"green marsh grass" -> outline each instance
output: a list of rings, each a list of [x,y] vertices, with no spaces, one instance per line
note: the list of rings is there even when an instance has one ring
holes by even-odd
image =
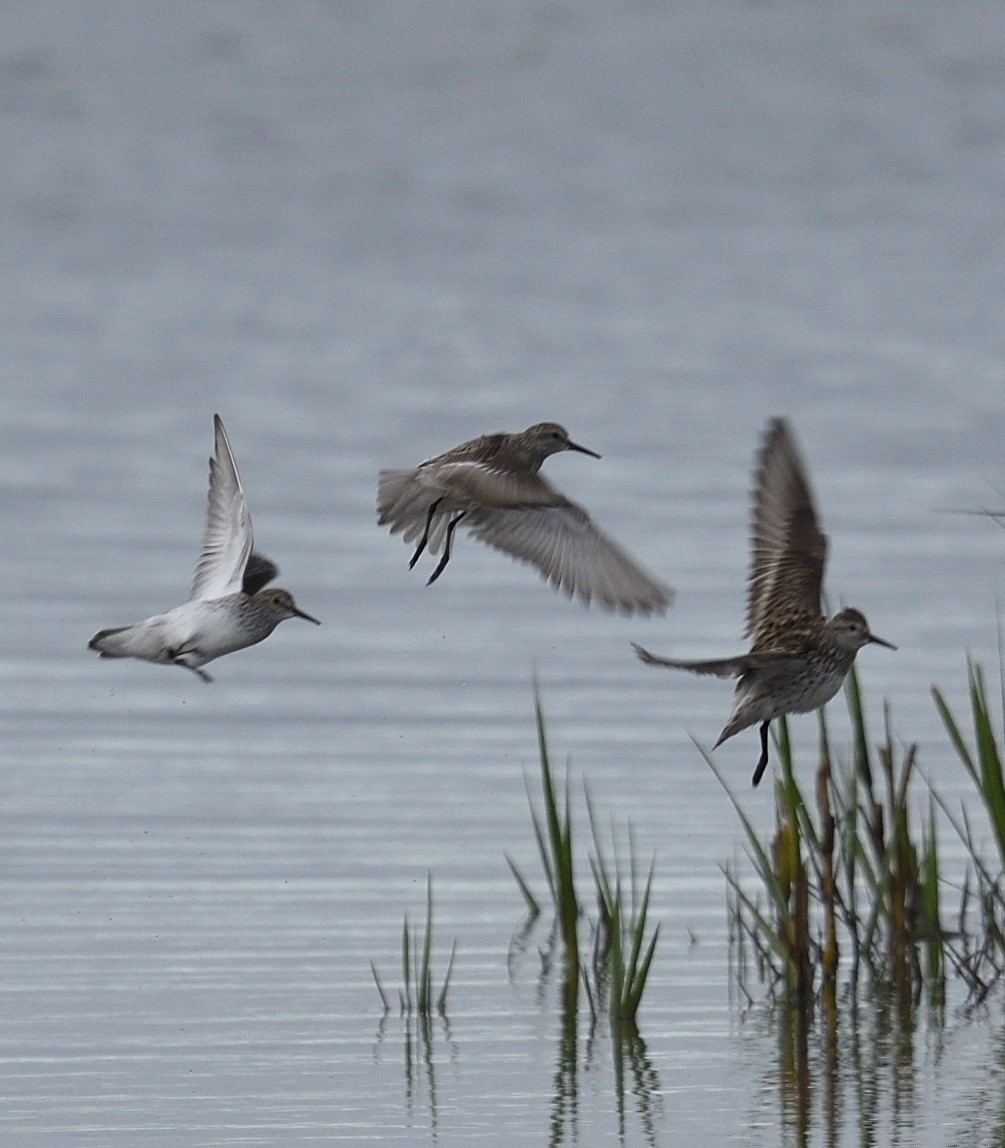
[[[654,862],[650,867],[644,885],[640,883],[634,843],[629,825],[629,874],[626,885],[617,858],[617,845],[614,841],[614,864],[608,863],[601,846],[596,813],[587,789],[584,796],[594,849],[589,858],[599,918],[592,926],[593,950],[589,968],[581,958],[579,930],[585,915],[575,876],[575,845],[568,767],[560,789],[549,753],[545,723],[538,688],[534,683],[534,706],[541,780],[541,810],[536,806],[529,781],[527,787],[534,839],[554,910],[557,935],[561,938],[565,964],[564,1003],[567,1016],[575,1016],[580,981],[584,986],[593,1020],[605,1003],[612,1025],[635,1032],[636,1019],[656,948],[658,925],[646,941]],[[505,856],[532,918],[540,913],[540,904],[522,873],[510,857]]]
[[[957,973],[966,980],[973,998],[981,1002],[1005,971],[1005,768],[1000,735],[996,733],[992,705],[981,667],[968,658],[967,681],[972,743],[968,742],[961,725],[939,688],[933,686],[932,695],[951,743],[978,793],[997,849],[999,867],[996,873],[982,858],[970,817],[964,807],[958,815],[936,796],[936,801],[960,838],[969,856],[969,869],[964,886],[957,933],[951,955]],[[968,930],[968,916],[972,904],[981,925],[978,931]],[[1005,667],[1000,667],[1000,677],[1005,687]],[[999,701],[1005,713],[1004,693]]]
[[[627,904],[617,852],[617,839],[612,827],[613,867],[605,859],[593,805],[587,789],[585,797],[594,850],[589,859],[601,916],[595,934],[594,957],[594,985],[606,985],[608,996],[608,1012],[612,1026],[635,1030],[637,1013],[644,993],[659,934],[658,923],[646,943],[649,905],[656,857],[650,863],[644,886],[640,886],[634,837],[629,826],[629,867]]]
[[[856,991],[862,983],[894,992],[906,1002],[916,1001],[924,989],[934,1003],[945,999],[945,939],[939,916],[940,871],[934,807],[931,800],[920,832],[912,815],[911,783],[916,773],[915,747],[898,752],[886,709],[883,742],[873,749],[857,676],[853,670],[846,685],[853,746],[849,766],[835,771],[825,712],[820,712],[819,759],[812,783],[799,782],[785,720],[779,720],[776,741],[780,772],[775,784],[775,828],[770,840],[764,841],[710,758],[705,757],[740,817],[759,890],[751,893],[734,865],[726,868],[731,943],[740,989],[752,1000],[746,985],[751,963],[771,994],[805,1011],[819,999],[833,1014],[840,984]]]
[[[933,686],[932,693],[937,708],[955,750],[976,788],[985,808],[998,850],[1000,862],[1005,869],[1005,774],[1002,755],[992,723],[991,708],[981,666],[968,659],[968,688],[974,744],[972,749],[968,744],[954,715],[940,690]]]
[[[417,930],[410,926],[407,914],[404,919],[401,946],[402,986],[399,990],[399,1005],[401,1015],[415,1015],[425,1018],[431,1017],[434,1007],[433,980],[431,962],[433,927],[433,899],[431,874],[427,874],[426,920],[421,940]],[[445,976],[439,992],[435,997],[435,1010],[442,1016],[446,1015],[448,990],[456,953],[456,939],[452,945]],[[390,1011],[390,1005],[374,962],[370,964],[373,978],[380,996],[385,1014]]]
[[[532,824],[542,865],[550,891],[568,962],[573,969],[579,964],[578,927],[581,907],[575,887],[573,833],[570,808],[569,771],[567,766],[563,795],[558,792],[548,749],[545,725],[539,694],[535,685],[534,702],[541,777],[543,816],[539,816],[531,802]]]

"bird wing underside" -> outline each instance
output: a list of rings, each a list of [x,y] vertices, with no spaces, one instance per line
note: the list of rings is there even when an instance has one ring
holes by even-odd
[[[770,424],[759,455],[751,531],[751,565],[748,584],[747,633],[754,646],[771,646],[780,627],[787,628],[801,617],[819,618],[823,572],[826,556],[826,537],[819,529],[812,494],[804,467],[786,421],[776,418]]]
[[[215,433],[215,455],[210,460],[210,479],[206,520],[201,553],[196,569],[189,600],[211,600],[241,590],[244,571],[253,547],[252,523],[246,499],[226,432],[218,415],[214,417]]]
[[[548,579],[568,595],[628,613],[664,613],[670,602],[670,589],[643,569],[617,544],[596,527],[585,510],[562,495],[536,471],[500,471],[479,460],[461,459],[452,461],[433,460],[414,470],[382,470],[378,480],[378,520],[409,543],[422,538],[428,528],[427,549],[434,554],[442,550],[449,522],[463,510],[462,525],[483,542],[537,568]]]
[[[551,492],[559,500],[553,505],[523,505],[501,510],[479,505],[468,512],[463,522],[470,532],[487,544],[537,568],[542,575],[570,597],[577,597],[586,605],[595,599],[604,607],[624,612],[646,614],[666,611],[670,601],[670,589],[646,571],[617,544],[599,529],[582,507]]]

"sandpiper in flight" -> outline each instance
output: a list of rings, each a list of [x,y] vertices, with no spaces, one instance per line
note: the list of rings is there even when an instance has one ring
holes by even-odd
[[[379,523],[417,544],[409,565],[411,569],[425,550],[443,554],[426,585],[436,582],[450,559],[454,530],[461,523],[481,541],[537,568],[541,574],[571,597],[578,596],[587,606],[594,597],[605,607],[638,614],[664,613],[670,603],[670,589],[643,569],[621,548],[596,527],[586,510],[557,491],[539,472],[542,463],[553,453],[570,450],[600,458],[597,453],[572,441],[562,425],[541,422],[518,434],[493,434],[474,439],[420,464],[417,468],[381,470],[378,485]]]
[[[211,676],[200,668],[210,661],[266,639],[281,621],[297,616],[318,625],[319,621],[298,608],[288,590],[264,587],[278,575],[278,568],[269,558],[254,552],[251,516],[227,435],[220,417],[215,414],[215,456],[211,458],[207,516],[201,553],[188,601],[165,614],[156,615],[134,625],[100,630],[88,644],[104,658],[134,657],[158,663],[184,666],[209,683]]]
[[[865,617],[855,609],[844,609],[828,621],[821,613],[821,593],[827,541],[820,530],[805,469],[785,419],[773,419],[769,424],[758,458],[751,530],[752,552],[748,588],[746,635],[751,638],[750,652],[736,657],[713,660],[691,661],[657,657],[636,644],[636,652],[643,662],[726,678],[738,678],[731,714],[715,746],[756,723],[760,723],[761,755],[753,775],[753,785],[758,785],[768,761],[768,731],[771,720],[784,714],[810,712],[822,706],[837,693],[860,648],[869,643],[897,648],[870,633]]]

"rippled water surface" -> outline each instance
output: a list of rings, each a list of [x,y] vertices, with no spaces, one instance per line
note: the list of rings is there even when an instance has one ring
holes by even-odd
[[[3,400],[0,406],[0,1009],[0,1138],[6,1144],[611,1144],[996,1144],[1004,1122],[999,1011],[919,1018],[905,1035],[867,1008],[845,1024],[839,1070],[820,1053],[802,1097],[792,1089],[774,1020],[731,996],[722,865],[741,851],[740,823],[688,735],[710,746],[729,710],[728,684],[647,671],[631,658],[630,639],[687,657],[741,649],[749,469],[767,416],[789,415],[808,460],[831,545],[830,600],[854,603],[899,650],[866,649],[858,662],[877,731],[888,698],[896,729],[949,802],[968,793],[927,694],[934,681],[961,702],[967,651],[993,664],[1004,534],[988,521],[938,511],[999,504],[1005,422],[1002,321],[1004,26],[996,4],[950,11],[891,3],[850,6],[451,2],[441,5],[31,2],[0,13]],[[444,578],[427,590],[405,547],[373,524],[376,470],[419,461],[471,436],[555,418],[604,459],[562,454],[546,464],[550,478],[678,591],[665,620],[625,620],[567,603],[523,568],[463,537]],[[553,978],[541,975],[548,925],[521,937],[522,901],[503,854],[540,882],[524,783],[538,774],[530,679],[537,673],[556,761],[571,760],[574,809],[585,779],[604,822],[631,823],[642,857],[657,853],[652,912],[663,929],[639,1025],[645,1044],[617,1050],[605,1027],[563,1029]],[[226,420],[255,518],[256,540],[321,629],[287,622],[265,644],[216,663],[212,686],[162,666],[97,660],[84,648],[92,631],[164,610],[186,596],[200,538],[214,410]],[[397,987],[402,919],[423,920],[427,872],[434,878],[437,973],[458,941],[448,1014],[427,1029],[381,1010],[369,963]],[[757,739],[750,733],[715,754],[758,826],[772,823],[771,785],[747,792]],[[816,723],[793,722],[797,748],[811,762]]]

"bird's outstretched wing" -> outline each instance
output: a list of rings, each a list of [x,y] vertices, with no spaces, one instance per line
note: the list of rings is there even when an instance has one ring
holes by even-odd
[[[774,419],[769,423],[758,458],[751,529],[751,562],[748,585],[747,630],[753,649],[768,649],[778,644],[778,638],[802,618],[819,618],[823,574],[826,555],[826,538],[819,527],[806,471],[786,420]]]
[[[220,416],[214,415],[215,439],[215,454],[210,460],[210,478],[206,520],[201,553],[196,569],[189,600],[212,600],[242,590],[245,570],[253,548],[253,538],[251,517],[230,444]]]
[[[536,567],[545,578],[568,595],[588,604],[594,599],[607,608],[629,614],[665,613],[671,601],[671,589],[643,568],[620,546],[599,529],[581,506],[559,496],[559,501],[551,505],[530,505],[501,511],[480,506],[468,512],[463,522],[471,533],[489,545]]]
[[[272,560],[256,551],[252,551],[243,572],[242,585],[243,592],[248,595],[254,595],[277,577],[279,573],[279,567]]]

